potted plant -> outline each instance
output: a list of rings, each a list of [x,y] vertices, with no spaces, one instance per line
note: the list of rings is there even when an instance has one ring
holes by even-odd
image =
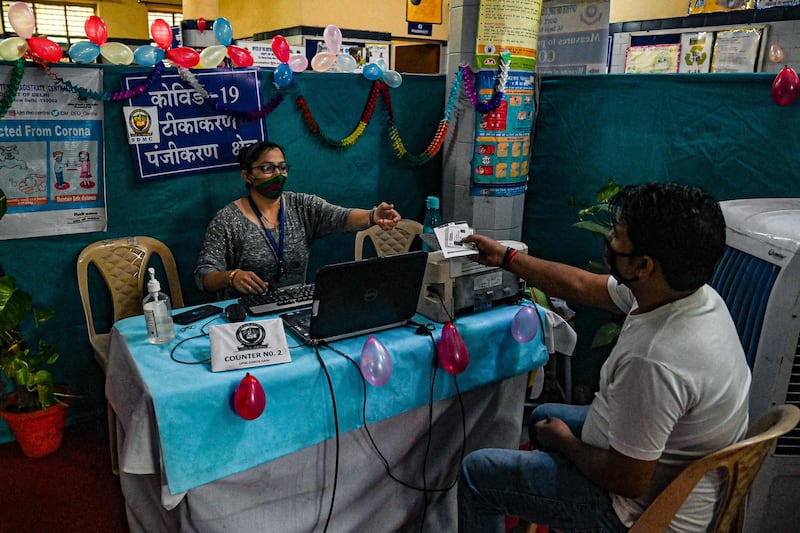
[[[12,432],[27,456],[38,457],[52,452],[59,447],[65,424],[69,396],[64,388],[56,387],[52,374],[45,368],[58,360],[57,347],[38,336],[38,326],[53,316],[53,311],[34,309],[31,295],[17,287],[15,278],[6,275],[0,265],[0,376],[3,385],[0,391],[0,416],[8,422]],[[24,334],[25,328],[33,328],[33,332],[27,339]]]

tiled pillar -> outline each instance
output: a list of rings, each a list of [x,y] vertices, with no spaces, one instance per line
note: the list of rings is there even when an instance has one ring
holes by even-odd
[[[470,195],[471,160],[474,142],[474,111],[469,100],[462,90],[452,120],[447,142],[443,148],[442,215],[444,221],[467,221],[477,232],[499,239],[520,239],[524,201],[524,195],[508,197],[486,197]],[[474,65],[474,61],[480,0],[451,0],[450,9],[447,61],[447,79],[448,95],[459,66],[463,64]]]

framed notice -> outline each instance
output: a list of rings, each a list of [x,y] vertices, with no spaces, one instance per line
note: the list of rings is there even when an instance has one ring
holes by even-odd
[[[265,119],[255,120],[243,120],[235,113],[262,108],[261,98],[260,69],[254,68],[242,69],[212,69],[193,73],[208,96],[202,95],[181,79],[177,73],[164,75],[148,91],[129,99],[124,112],[137,180],[141,182],[227,169],[238,169],[237,156],[243,147],[268,138]],[[146,81],[146,75],[122,73],[121,78],[123,89],[128,90]],[[218,112],[219,107],[229,112]]]
[[[714,50],[711,68],[712,72],[754,72],[759,51],[762,33],[762,28],[743,28],[721,31],[717,32],[714,44]]]
[[[681,48],[680,44],[663,44],[659,45],[635,46],[628,47],[626,54],[625,69],[625,73],[674,73],[678,72],[678,68],[679,56]]]
[[[800,5],[800,0],[756,0],[756,9],[765,9],[774,7],[793,6]]]
[[[713,42],[714,36],[713,32],[694,32],[681,34],[681,46],[679,68],[679,73],[706,73],[710,71],[711,60],[713,52]]]
[[[407,7],[406,12],[406,20],[410,22],[442,24],[442,0],[406,0]]]

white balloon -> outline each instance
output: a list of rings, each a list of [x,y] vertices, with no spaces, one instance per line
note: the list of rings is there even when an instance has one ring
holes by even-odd
[[[108,60],[111,63],[119,65],[129,65],[133,62],[134,54],[128,46],[122,43],[116,42],[105,42],[100,48],[100,53],[104,59]]]
[[[399,87],[402,83],[402,78],[400,74],[392,70],[384,71],[382,78],[386,85],[391,88],[395,88]]]
[[[336,60],[336,71],[341,72],[352,72],[356,69],[358,65],[355,59],[351,55],[346,53],[342,53],[337,55]]]
[[[26,40],[20,37],[10,37],[0,41],[0,58],[7,61],[13,61],[22,57],[28,49],[28,44]]]
[[[203,49],[200,53],[200,62],[198,65],[199,68],[216,68],[225,58],[227,54],[227,48],[222,45],[213,45]]]

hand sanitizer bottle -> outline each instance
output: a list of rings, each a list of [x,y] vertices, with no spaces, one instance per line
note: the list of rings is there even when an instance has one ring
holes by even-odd
[[[143,311],[147,328],[149,342],[156,344],[162,344],[171,341],[175,336],[173,320],[171,314],[171,306],[169,297],[161,291],[160,284],[156,278],[154,268],[150,267],[148,271],[150,278],[147,284],[148,295],[143,299]]]
[[[441,217],[439,209],[439,198],[435,196],[428,196],[426,199],[426,211],[423,226],[423,233],[434,234],[434,229],[441,224]],[[430,252],[431,248],[423,241],[422,247],[423,251]]]

